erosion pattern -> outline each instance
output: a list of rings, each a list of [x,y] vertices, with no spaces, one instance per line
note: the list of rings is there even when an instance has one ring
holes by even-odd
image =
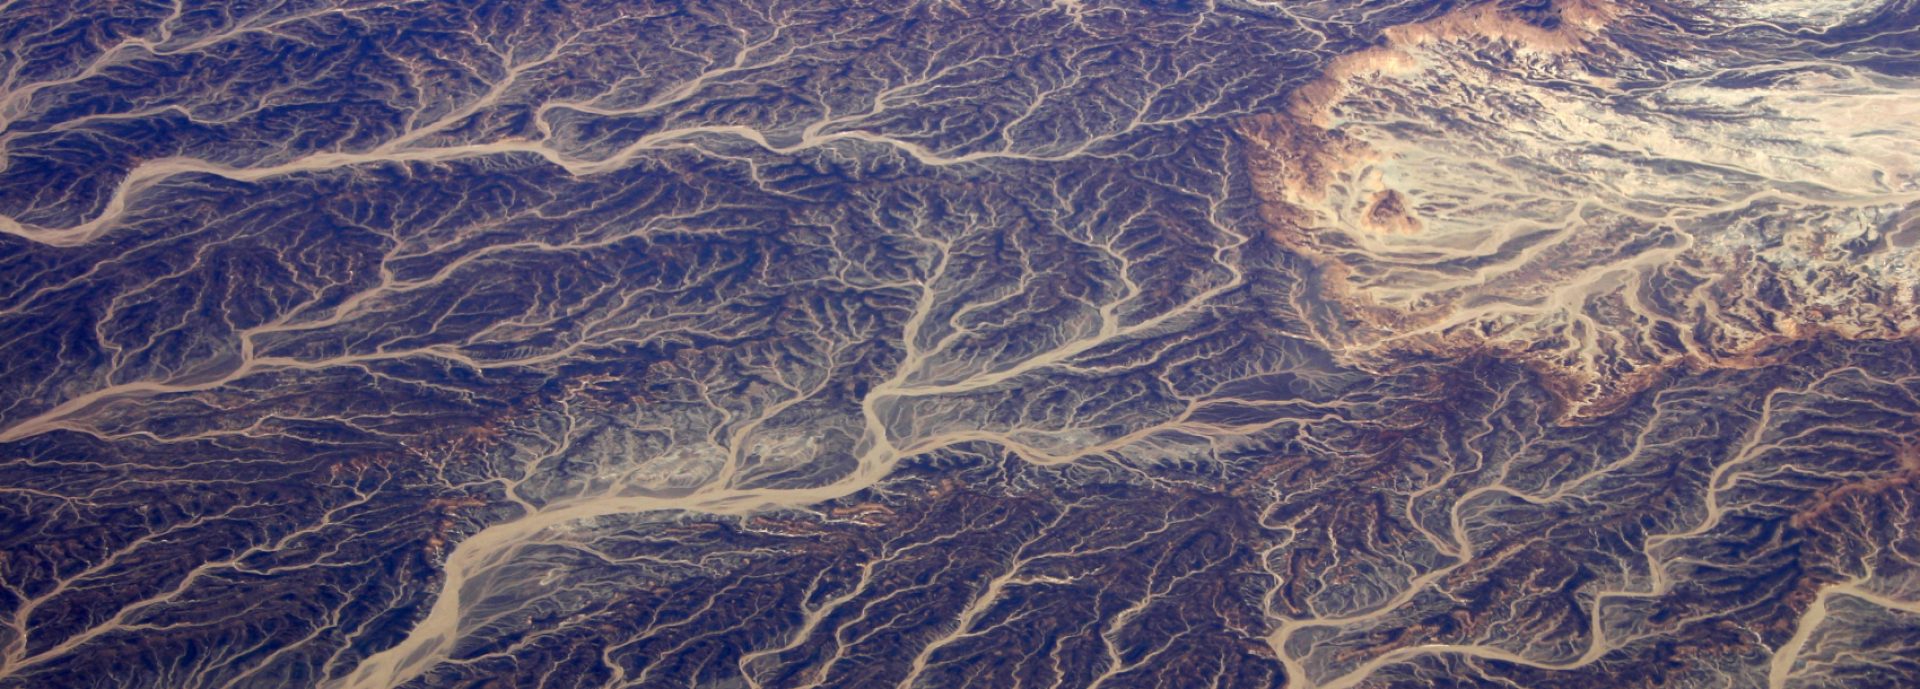
[[[799,0],[190,3],[8,1],[0,17],[0,688],[1227,687],[1920,687],[1920,7],[1910,0],[1511,0],[1503,2],[834,2]]]

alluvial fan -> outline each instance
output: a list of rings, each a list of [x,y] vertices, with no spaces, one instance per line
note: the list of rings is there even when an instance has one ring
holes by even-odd
[[[0,685],[0,689],[857,688],[1920,688],[1920,5],[1913,0],[1125,0],[288,1],[17,0],[0,4]]]

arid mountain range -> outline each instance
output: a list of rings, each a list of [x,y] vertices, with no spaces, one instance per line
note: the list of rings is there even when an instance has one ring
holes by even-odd
[[[290,1],[12,0],[0,11],[0,689],[1243,689],[1912,689],[1920,683],[1920,7],[1916,0],[1090,0]]]

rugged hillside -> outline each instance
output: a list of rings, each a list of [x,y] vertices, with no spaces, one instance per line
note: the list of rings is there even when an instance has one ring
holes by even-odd
[[[0,675],[0,689],[1186,687],[1920,687],[1920,8],[1911,1],[1103,2],[867,1],[159,3],[15,1],[0,7]]]

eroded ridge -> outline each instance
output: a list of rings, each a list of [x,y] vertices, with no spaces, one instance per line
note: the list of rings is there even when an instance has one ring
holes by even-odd
[[[1245,123],[1271,216],[1286,242],[1319,259],[1360,325],[1329,338],[1357,358],[1494,345],[1557,371],[1576,407],[1606,407],[1672,367],[1744,366],[1769,343],[1831,332],[1847,337],[1902,337],[1920,329],[1920,276],[1912,257],[1916,203],[1920,201],[1920,92],[1903,49],[1875,36],[1907,30],[1867,5],[1820,16],[1792,3],[1661,7],[1585,1],[1562,3],[1549,15],[1489,3],[1386,30],[1381,45],[1339,57],[1284,110]],[[1817,30],[1855,43],[1847,59],[1815,59],[1822,44],[1801,37]],[[1758,27],[1794,26],[1792,36],[1770,36]],[[1676,25],[1681,11],[1699,26]]]
[[[1915,342],[1914,9],[1903,4],[1751,2],[1697,5],[1585,1],[1536,3],[308,3],[229,6],[12,2],[0,10],[0,336],[0,520],[0,688],[853,687],[1894,687],[1920,684],[1920,343]]]

